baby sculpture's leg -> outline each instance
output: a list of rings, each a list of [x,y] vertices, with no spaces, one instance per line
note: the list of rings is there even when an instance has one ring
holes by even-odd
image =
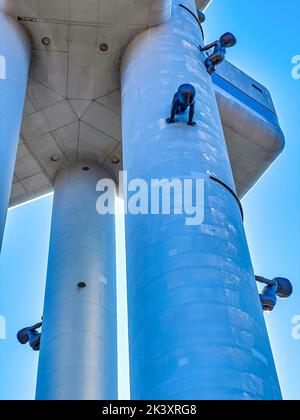
[[[35,351],[39,351],[40,349],[41,333],[39,333],[35,331],[29,331],[29,343],[31,348]]]
[[[207,58],[205,62],[205,64],[207,68],[207,70],[210,75],[214,73],[215,71],[215,67],[213,63],[213,56],[212,56],[208,58]]]
[[[195,126],[196,124],[195,120],[194,122],[193,120],[195,112],[195,103],[193,103],[190,107],[189,115],[189,119],[188,124],[190,126]]]

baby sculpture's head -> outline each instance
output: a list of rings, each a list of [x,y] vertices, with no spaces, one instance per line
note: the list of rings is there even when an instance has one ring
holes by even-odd
[[[231,33],[229,31],[221,36],[220,41],[223,47],[228,48],[232,47],[236,45],[237,41],[236,37]]]
[[[205,14],[200,10],[198,9],[197,11],[198,15],[198,19],[200,23],[201,24],[205,22],[206,18]]]
[[[196,95],[196,90],[193,85],[187,84],[185,84],[180,86],[178,91],[179,95],[180,102],[185,105],[188,106],[190,106],[194,103]]]

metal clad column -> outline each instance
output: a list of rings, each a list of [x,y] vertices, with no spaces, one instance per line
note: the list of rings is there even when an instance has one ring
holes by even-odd
[[[12,183],[18,144],[27,84],[28,74],[30,62],[30,44],[26,33],[18,22],[4,13],[0,11],[0,249],[2,241]]]
[[[76,165],[65,170],[56,178],[51,237],[44,311],[44,316],[36,398],[40,400],[103,400],[118,399],[117,362],[116,280],[115,255],[115,220],[113,215],[100,216],[96,210],[96,201],[99,195],[96,191],[96,184],[101,178],[110,178],[105,171],[94,165]],[[86,283],[86,287],[80,289],[77,285],[81,282]]]
[[[235,190],[231,168],[212,83],[203,63],[204,59],[198,48],[202,41],[198,24],[192,14],[178,6],[179,1],[174,1],[173,20],[169,23],[149,30],[138,36],[127,49],[122,65],[122,94],[124,169],[128,171],[128,179],[141,178],[149,182],[152,178],[183,179],[199,178],[205,180],[205,220],[201,226],[185,226],[185,216],[128,215],[126,221],[131,385],[132,399],[282,399],[254,276],[239,206],[233,195],[221,185],[210,179],[208,175],[213,175]],[[197,89],[196,128],[186,126],[187,114],[175,125],[167,125],[165,121],[169,115],[173,95],[181,83],[192,83]],[[196,15],[196,9],[194,0],[180,1]]]

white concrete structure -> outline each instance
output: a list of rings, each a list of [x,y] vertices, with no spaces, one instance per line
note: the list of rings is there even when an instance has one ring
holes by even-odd
[[[107,178],[108,174],[99,167],[91,165],[76,165],[64,170],[56,180],[55,188],[47,282],[44,310],[43,329],[40,356],[37,389],[37,399],[45,400],[100,400],[117,399],[118,394],[117,383],[117,331],[115,253],[115,221],[113,215],[99,216],[95,208],[97,194],[95,186],[101,178]]]
[[[205,179],[205,220],[201,226],[185,226],[185,216],[171,215],[128,215],[126,219],[129,335],[131,365],[131,395],[133,399],[150,400],[231,400],[254,399],[271,400],[282,399],[258,294],[239,207],[235,198],[228,190],[208,177],[213,175],[235,191],[235,186],[212,82],[203,63],[205,58],[198,46],[202,41],[198,23],[174,0],[172,21],[149,30],[136,37],[127,50],[122,64],[122,101],[124,168],[128,173],[128,179],[182,179]],[[197,127],[187,127],[185,115],[177,124],[168,125],[164,117],[170,112],[170,99],[182,83],[190,83],[197,89]],[[183,4],[196,14],[194,0],[180,0]],[[196,196],[196,183],[192,197]]]
[[[205,71],[198,45],[202,43],[200,26],[196,16],[196,4],[202,10],[210,3],[206,0],[0,0],[0,56],[8,56],[8,80],[0,80],[0,241],[13,177],[10,202],[12,206],[54,190],[55,194],[43,334],[37,392],[37,399],[116,399],[116,348],[114,246],[113,218],[96,215],[96,177],[115,177],[123,165],[122,136],[123,131],[125,165],[133,176],[153,177],[189,174],[214,175],[243,197],[282,151],[284,140],[270,95],[266,88],[228,62],[219,67],[211,82]],[[205,397],[213,395],[204,385],[205,379],[213,389],[217,380],[221,380],[224,397],[228,397],[231,389],[235,398],[280,398],[280,392],[255,287],[253,272],[248,252],[237,201],[219,185],[210,182],[207,192],[209,224],[196,234],[192,229],[177,250],[174,229],[168,233],[170,237],[159,238],[168,227],[163,219],[160,226],[150,218],[143,226],[152,228],[161,250],[156,262],[149,245],[152,239],[145,231],[144,253],[138,254],[139,240],[132,238],[137,230],[135,223],[128,219],[129,290],[132,354],[132,391],[134,397]],[[196,359],[195,344],[191,342],[186,356],[169,341],[166,333],[161,356],[157,351],[160,342],[151,330],[161,318],[151,319],[137,300],[134,292],[143,296],[139,286],[147,288],[156,308],[169,302],[171,315],[182,304],[184,315],[189,316],[185,305],[194,291],[198,299],[194,312],[203,313],[203,330],[195,335],[203,360]],[[172,95],[181,82],[194,82],[198,90],[197,113],[198,127],[189,131],[185,125],[166,127],[165,119],[168,115]],[[180,285],[179,272],[190,279],[184,296],[168,295],[164,289],[155,297],[156,279],[161,278],[160,287],[168,287],[169,260],[164,254],[167,250],[184,261],[185,251],[188,255],[187,268],[176,266],[175,284]],[[205,348],[201,340],[207,340],[210,332],[207,314],[214,320],[216,312],[223,319],[224,341],[211,340],[212,349],[224,355],[223,366],[205,367]],[[145,366],[141,349],[146,343],[145,331],[152,336],[153,367],[163,366],[162,377],[149,374],[143,382],[140,375],[151,366]],[[31,39],[31,62],[21,131],[20,126],[30,54],[25,31]],[[144,332],[137,336],[139,326],[132,313],[135,307],[140,311],[140,320],[146,323]],[[192,260],[200,257],[208,261],[208,272],[198,261],[196,271],[191,273]],[[147,143],[153,133],[162,144],[161,148]],[[178,344],[183,343],[182,322],[178,320]],[[199,287],[199,279],[212,282],[207,289]],[[169,132],[179,137],[178,144],[170,142]],[[187,338],[193,340],[194,315]],[[122,72],[123,103],[121,112],[120,78]],[[78,282],[86,282],[87,288],[77,289]],[[161,319],[163,328],[171,327],[171,323]],[[168,162],[173,152],[173,172]],[[158,58],[156,62],[148,53],[149,49]],[[201,382],[201,395],[196,389],[196,383]],[[121,73],[121,65],[126,48],[127,53]],[[164,360],[168,355],[170,366],[164,366]],[[194,363],[197,378],[191,378]],[[172,391],[168,385],[172,380],[175,386]],[[203,366],[206,376],[199,378]],[[169,39],[170,46],[164,44],[163,38]],[[210,247],[211,255],[206,254],[205,247]],[[147,272],[144,279],[141,264]],[[180,230],[177,220],[173,228]],[[161,99],[155,108],[156,97]],[[146,279],[150,284],[139,284]],[[7,105],[4,96],[11,100]]]
[[[9,202],[15,164],[24,104],[30,60],[30,44],[24,29],[13,19],[0,11],[0,51],[1,59],[0,100],[0,169],[1,173],[0,180],[0,249],[1,245],[8,206]]]

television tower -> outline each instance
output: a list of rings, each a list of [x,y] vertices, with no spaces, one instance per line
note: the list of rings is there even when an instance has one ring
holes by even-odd
[[[114,215],[100,215],[96,212],[97,182],[105,177],[115,181],[121,168],[128,172],[128,180],[179,179],[203,179],[205,184],[205,219],[200,226],[186,226],[183,215],[126,215],[126,229],[131,395],[132,399],[227,400],[279,400],[281,394],[244,229],[241,200],[284,149],[284,139],[270,94],[266,88],[223,58],[226,36],[211,45],[215,50],[205,50],[203,14],[210,1],[181,0],[61,1],[1,0],[0,5],[0,55],[6,59],[6,79],[0,81],[0,236],[3,232],[7,208],[54,190],[54,202],[36,399],[116,399],[118,395],[117,378],[117,332]],[[179,87],[185,84],[194,87],[196,92],[193,120],[197,125],[187,126],[185,116],[168,125],[172,100]]]

